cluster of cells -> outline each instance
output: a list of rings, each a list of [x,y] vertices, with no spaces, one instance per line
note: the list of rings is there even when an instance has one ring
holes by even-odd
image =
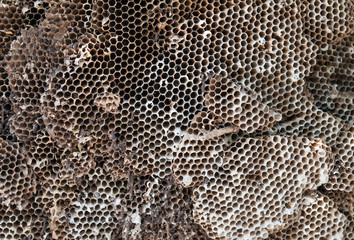
[[[95,98],[94,103],[97,107],[101,107],[102,108],[107,112],[113,113],[118,113],[119,103],[120,103],[120,99],[118,96],[111,93],[103,93]]]
[[[353,122],[354,110],[354,98],[353,94],[354,90],[353,73],[354,66],[352,60],[354,56],[354,32],[350,35],[346,35],[339,39],[337,44],[331,45],[321,52],[317,57],[317,63],[314,70],[308,78],[308,88],[314,98],[314,102],[317,107],[325,111],[330,112],[335,116],[342,119],[347,122]]]
[[[346,192],[354,192],[354,163],[353,159],[354,153],[354,128],[352,125],[351,127],[345,126],[343,130],[339,132],[337,140],[336,145],[331,148],[333,152],[335,161],[336,161],[331,177],[329,181],[325,186],[326,189],[331,190],[338,190]]]
[[[258,95],[250,90],[248,92],[239,85],[237,85],[229,79],[219,77],[215,79],[211,79],[208,93],[206,96],[205,104],[208,110],[209,111],[214,114],[216,122],[222,122],[229,123],[240,128],[242,130],[249,133],[255,132],[256,130],[263,131],[273,126],[276,121],[280,121],[282,117],[281,114],[277,113],[256,99]]]
[[[51,3],[50,1],[37,1],[36,4],[34,0],[18,1],[14,1],[2,0],[0,3],[0,91],[0,98],[6,98],[10,97],[11,91],[9,85],[7,73],[4,68],[6,64],[2,61],[7,53],[8,54],[12,43],[20,34],[22,30],[29,26],[37,26],[44,17]]]
[[[1,8],[0,15],[0,59],[2,60],[4,57],[8,52],[10,48],[11,42],[16,39],[16,35],[20,32],[21,28],[24,23],[24,17],[20,9],[15,6],[1,6],[0,4],[0,10]]]
[[[334,201],[337,206],[338,210],[343,213],[350,215],[353,215],[354,211],[354,199],[353,190],[352,192],[348,192],[337,190],[330,190],[326,192],[326,195]],[[348,220],[350,221],[349,217]]]
[[[25,156],[21,153],[18,144],[13,144],[6,141],[0,139],[0,151],[1,161],[0,166],[1,172],[0,195],[1,203],[7,206],[11,204],[17,205],[18,208],[21,209],[27,204],[27,201],[32,195],[35,190],[35,183],[36,179],[33,175],[32,169],[27,166],[27,160]]]
[[[353,77],[354,3],[349,0],[273,0],[200,0],[121,0],[0,0],[0,239],[42,240],[61,239],[199,239],[353,239],[354,137],[353,119],[354,93]]]
[[[8,99],[4,97],[0,97],[0,114],[1,112],[0,121],[0,135],[2,139],[10,141],[14,141],[16,137],[10,133],[10,128],[8,123],[13,113],[12,110],[12,105],[9,99]],[[6,91],[6,90],[7,89],[3,90]]]
[[[43,197],[43,201],[48,209],[49,221],[50,228],[53,230],[52,235],[52,239],[111,239],[110,236],[115,230],[119,223],[115,211],[115,199],[120,197],[122,190],[124,186],[122,181],[116,182],[108,177],[104,177],[98,170],[91,173],[90,178],[85,178],[81,179],[80,185],[72,185],[64,179],[56,178],[54,182],[43,187],[44,191]],[[54,201],[49,200],[54,199]]]
[[[42,192],[40,196],[43,207],[48,216],[49,225],[52,230],[51,237],[57,239],[170,239],[176,236],[180,239],[207,239],[205,231],[191,220],[192,203],[190,199],[192,194],[191,189],[184,188],[174,182],[173,178],[166,178],[142,177],[130,175],[127,179],[116,180],[101,169],[97,168],[86,175],[82,177],[76,185],[60,177],[60,173],[56,174],[54,178],[42,187]]]
[[[320,239],[331,239],[336,240],[345,239],[346,230],[348,223],[346,218],[335,206],[334,202],[327,197],[319,194],[312,193],[312,194],[304,198],[302,204],[302,209],[299,217],[296,222],[293,223],[288,227],[272,235],[266,239],[273,240],[296,239],[307,239],[311,240]],[[322,224],[317,224],[318,221]]]
[[[193,218],[215,239],[256,239],[268,237],[268,233],[284,228],[288,223],[294,221],[298,216],[305,190],[313,190],[327,181],[331,161],[329,155],[328,147],[320,140],[310,140],[306,138],[290,138],[274,136],[259,138],[241,138],[236,145],[225,152],[224,162],[208,176],[208,180],[194,189],[195,203],[193,211]]]
[[[2,204],[0,207],[0,229],[1,227],[0,238],[3,239],[52,239],[49,234],[50,230],[50,226],[48,222],[48,219],[43,210],[43,203],[38,203],[33,196],[28,200],[28,204],[24,209],[19,209],[13,206],[13,205],[9,207]]]
[[[89,173],[89,171],[95,167],[96,163],[92,157],[87,152],[81,151],[77,151],[79,152],[74,152],[69,155],[64,159],[61,161],[62,167],[60,171],[60,175],[61,179],[65,179],[69,182],[75,182],[79,181],[80,178]]]
[[[298,116],[293,118],[288,121],[282,122],[273,128],[275,132],[280,135],[289,135],[296,134],[302,136],[310,138],[320,138],[325,141],[326,144],[332,147],[336,144],[337,138],[341,130],[344,130],[346,124],[340,119],[336,118],[332,115],[322,110],[317,108],[312,102],[308,101],[306,104],[306,109]]]
[[[183,141],[176,152],[173,163],[174,175],[177,181],[187,187],[197,185],[203,183],[207,178],[212,177],[214,173],[223,162],[224,144],[222,140],[212,139],[201,140],[189,137],[183,139]]]
[[[346,232],[345,239],[349,239],[348,240],[353,238],[354,236],[354,217],[353,215],[349,215],[348,218],[349,223],[346,229]]]

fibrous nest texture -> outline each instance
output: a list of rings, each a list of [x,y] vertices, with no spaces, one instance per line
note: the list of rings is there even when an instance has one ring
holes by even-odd
[[[0,0],[0,239],[23,240],[119,240],[145,239],[150,240],[205,240],[209,239],[232,240],[274,239],[354,240],[354,1],[347,0],[104,0]]]

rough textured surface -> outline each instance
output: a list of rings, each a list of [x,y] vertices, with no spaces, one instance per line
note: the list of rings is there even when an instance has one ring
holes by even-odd
[[[146,0],[0,0],[0,239],[26,240],[77,239],[113,240],[124,239],[199,239],[354,239],[353,191],[354,185],[354,82],[353,78],[354,28],[354,2],[350,0],[219,0]]]

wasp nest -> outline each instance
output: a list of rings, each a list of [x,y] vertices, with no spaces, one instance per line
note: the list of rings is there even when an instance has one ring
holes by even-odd
[[[272,0],[200,0],[121,0],[0,0],[0,154],[2,158],[0,166],[0,239],[242,239],[353,239],[353,189],[354,185],[353,146],[354,83],[353,78],[354,3],[350,0]]]

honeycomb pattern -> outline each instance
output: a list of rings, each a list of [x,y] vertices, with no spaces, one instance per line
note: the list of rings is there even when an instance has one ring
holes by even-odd
[[[138,239],[343,239],[354,239],[353,192],[354,183],[353,72],[354,2],[350,0],[272,0],[219,0],[146,0],[39,0],[0,0],[0,179],[0,239],[42,240],[61,239],[93,239],[97,240]]]
[[[15,141],[16,137],[11,134],[9,124],[9,120],[13,114],[13,108],[11,103],[8,98],[2,97],[0,99],[0,135],[2,139],[9,141]],[[6,90],[7,89],[3,90],[6,91]]]
[[[354,236],[353,228],[354,226],[354,216],[353,218],[354,210],[354,200],[353,195],[354,197],[354,192],[348,192],[335,190],[331,190],[329,191],[325,191],[325,194],[331,199],[335,202],[340,212],[344,214],[348,220],[347,223],[343,239],[348,240],[353,238]]]
[[[164,179],[148,177],[137,177],[130,174],[127,179],[117,181],[109,175],[104,176],[100,169],[91,169],[88,175],[83,176],[78,184],[74,185],[65,179],[61,178],[59,172],[54,179],[43,186],[43,192],[41,196],[41,203],[46,205],[42,208],[48,213],[49,226],[52,231],[52,239],[87,239],[112,238],[125,239],[129,237],[141,239],[171,238],[173,234],[182,238],[194,239],[195,231],[199,231],[199,237],[206,237],[201,239],[207,239],[204,231],[189,218],[191,214],[191,190],[175,184],[173,178]],[[51,199],[55,199],[54,203]]]
[[[27,161],[25,157],[20,152],[18,144],[12,144],[4,140],[0,139],[0,143],[1,165],[1,173],[0,196],[2,204],[7,206],[11,204],[15,204],[21,210],[27,203],[27,201],[32,195],[35,190],[36,181],[32,171],[27,165]]]
[[[340,39],[337,44],[331,45],[322,53],[318,55],[317,65],[315,66],[315,70],[310,76],[308,82],[308,87],[314,98],[316,106],[326,111],[330,112],[334,115],[348,122],[353,122],[354,110],[353,94],[354,90],[353,81],[353,64],[351,60],[354,56],[353,54],[354,44],[354,36],[352,32],[350,35],[347,35]]]
[[[274,235],[268,238],[269,239],[315,239],[344,239],[345,233],[347,226],[347,220],[345,216],[336,209],[333,202],[327,197],[321,196],[317,196],[314,194],[305,198],[303,204],[302,202],[303,207],[300,218],[293,224],[289,227]]]
[[[234,84],[231,80],[218,78],[220,79],[212,79],[210,85],[210,91],[206,96],[205,104],[210,112],[214,113],[216,122],[223,122],[230,123],[249,133],[251,133],[257,130],[263,131],[273,126],[276,121],[281,121],[282,115],[271,110],[266,106],[257,100],[257,94],[253,93],[249,94],[239,86]]]
[[[62,160],[61,165],[62,163],[62,168],[60,171],[60,175],[61,179],[65,179],[69,182],[72,182],[77,181],[83,176],[87,174],[92,169],[96,166],[96,164],[92,158],[86,153],[88,152],[74,152],[71,154],[66,158]]]
[[[349,223],[346,229],[345,240],[349,240],[353,238],[354,236],[354,230],[353,232],[354,224],[354,217],[352,216],[350,216],[348,217]]]
[[[354,203],[353,192],[349,192],[334,190],[330,190],[325,192],[327,196],[331,199],[337,204],[338,208],[341,212],[345,213],[347,217],[354,214]]]
[[[50,239],[48,219],[42,209],[43,205],[42,203],[37,203],[37,200],[35,198],[31,197],[28,202],[28,205],[22,209],[18,209],[13,206],[9,206],[1,205],[0,210],[1,215],[0,217],[1,227],[0,238],[3,239]]]
[[[344,130],[338,134],[337,143],[333,148],[333,152],[335,160],[336,160],[336,164],[332,172],[331,178],[328,184],[325,185],[325,188],[329,190],[338,190],[348,192],[352,192],[354,189],[354,163],[353,159],[354,153],[354,126],[345,126]]]
[[[26,28],[28,26],[36,26],[42,21],[45,16],[45,14],[52,2],[50,1],[37,1],[35,4],[33,0],[19,1],[12,1],[2,0],[0,4],[0,85],[1,90],[0,93],[0,97],[4,97],[8,98],[11,94],[11,90],[9,86],[8,75],[4,68],[5,66],[4,62],[1,62],[3,60],[5,55],[9,53],[11,43],[20,35],[22,29]]]
[[[120,99],[118,96],[111,94],[107,93],[103,93],[95,98],[94,103],[97,107],[100,107],[104,109],[105,111],[113,113],[117,113],[118,111],[118,110]]]
[[[21,11],[21,9],[15,6],[1,5],[0,8],[0,43],[0,59],[2,60],[4,57],[8,52],[10,48],[11,42],[16,39],[16,35],[18,35],[21,29],[24,24],[24,15]]]
[[[225,154],[224,162],[206,182],[194,190],[196,197],[193,213],[194,218],[207,232],[211,236],[216,239],[249,239],[266,238],[269,232],[273,232],[283,228],[290,222],[297,218],[304,191],[315,189],[323,183],[327,182],[330,163],[330,152],[320,139],[311,141],[305,138],[295,139],[282,138],[275,136],[260,139],[248,138],[240,139],[233,148],[229,149]]]
[[[352,3],[349,1],[340,0],[335,2],[328,0],[323,1],[305,1],[306,9],[306,18],[307,22],[305,22],[306,32],[316,44],[322,48],[324,44],[334,42],[344,35],[353,27],[352,16]]]
[[[346,124],[340,119],[334,117],[330,114],[321,110],[314,106],[311,102],[306,102],[306,108],[302,114],[285,122],[281,123],[274,128],[275,133],[282,135],[294,134],[311,138],[320,138],[325,141],[326,144],[332,147],[337,144],[337,138],[342,129],[344,132],[348,132],[344,130]]]
[[[275,129],[281,134],[287,134],[291,133],[312,138],[314,137],[323,139],[331,148],[335,161],[329,182],[325,185],[328,190],[338,190],[350,192],[353,188],[353,149],[354,145],[353,132],[353,124],[347,124],[343,121],[334,117],[329,114],[318,109],[314,105],[310,105],[309,109],[300,116],[288,122],[280,124]]]
[[[223,145],[224,145],[222,141],[209,139],[203,140],[197,139],[193,139],[193,135],[192,137],[186,136],[184,140],[179,148],[176,153],[176,156],[173,163],[174,175],[178,181],[182,184],[187,187],[202,183],[209,177],[213,177],[213,173],[223,162],[223,156],[224,152]]]
[[[53,231],[52,236],[53,239],[89,239],[110,238],[106,235],[115,228],[118,221],[115,215],[115,208],[112,199],[113,195],[119,197],[121,189],[122,182],[115,183],[106,178],[101,180],[96,172],[91,175],[92,179],[81,179],[80,188],[68,185],[65,179],[57,179],[53,186],[47,186],[45,197],[48,199],[55,199],[55,202],[49,202],[46,204],[51,204],[49,211],[50,216],[49,221],[50,227]]]

